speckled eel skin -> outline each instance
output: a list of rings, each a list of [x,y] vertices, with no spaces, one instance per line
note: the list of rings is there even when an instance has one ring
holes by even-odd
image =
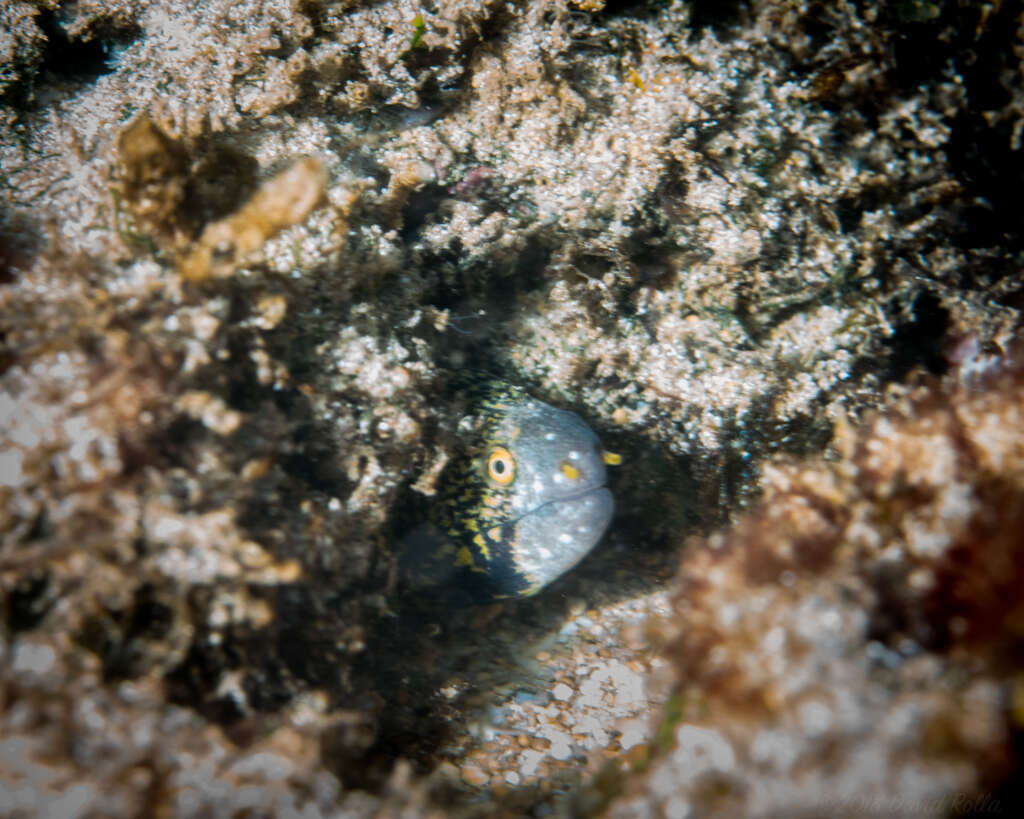
[[[605,464],[618,464],[620,457],[603,449],[596,435],[576,414],[553,407],[528,395],[523,389],[495,379],[476,378],[466,390],[469,412],[460,425],[469,444],[448,464],[427,520],[405,536],[400,566],[406,583],[419,590],[429,590],[455,603],[479,603],[534,594],[578,563],[598,542],[611,520],[614,504],[606,482]]]

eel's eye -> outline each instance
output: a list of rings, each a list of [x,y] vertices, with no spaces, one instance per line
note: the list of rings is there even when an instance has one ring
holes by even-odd
[[[488,460],[488,475],[492,480],[500,485],[506,485],[512,482],[515,477],[515,472],[516,464],[514,458],[508,450],[502,447],[498,447],[490,453]]]

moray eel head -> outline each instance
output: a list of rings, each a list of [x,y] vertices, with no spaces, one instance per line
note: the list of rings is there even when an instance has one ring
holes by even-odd
[[[412,587],[433,589],[458,601],[479,602],[533,594],[574,566],[597,544],[611,520],[614,504],[606,483],[606,464],[618,463],[618,456],[605,451],[593,431],[576,414],[552,407],[503,382],[488,381],[471,391],[468,414],[459,426],[466,444],[445,470],[437,497],[425,522],[406,535],[400,565],[404,578]]]

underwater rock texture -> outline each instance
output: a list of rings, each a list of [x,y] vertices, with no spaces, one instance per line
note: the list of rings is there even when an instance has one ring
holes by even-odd
[[[946,393],[886,393],[918,371],[963,375],[994,361],[1004,372],[1021,311],[1022,23],[1013,3],[531,2],[0,0],[0,676],[0,813],[195,816],[261,808],[284,815],[413,815],[593,809],[627,791],[613,810],[799,810],[791,789],[800,776],[836,798],[872,779],[849,768],[857,758],[887,759],[917,800],[992,788],[1009,769],[1020,718],[1012,660],[1020,623],[995,616],[988,593],[1011,599],[1020,430],[1009,415],[1018,375],[990,375]],[[582,416],[625,461],[613,487],[620,512],[603,547],[537,599],[495,611],[409,611],[393,581],[397,538],[433,498],[462,414],[449,377],[465,365],[490,371]],[[771,458],[822,453],[838,424],[833,466],[765,467]],[[632,679],[670,660],[676,669],[675,696],[655,682],[639,696]],[[769,499],[731,535],[686,540],[733,519],[763,490]],[[682,586],[670,616],[663,600],[684,543]],[[863,434],[844,431],[886,405]],[[659,660],[658,634],[680,632]],[[832,774],[811,765],[827,745]],[[804,680],[823,661],[836,677]]]
[[[840,457],[835,464],[800,462],[776,465],[766,473],[762,502],[729,531],[689,545],[682,563],[668,654],[678,678],[651,762],[609,811],[608,816],[947,815],[1006,811],[1013,795],[994,792],[1015,767],[1014,736],[1021,728],[1019,651],[1024,640],[1024,449],[1020,432],[1024,402],[1024,370],[1018,361],[998,363],[980,377],[969,376],[940,390],[931,385],[904,390],[859,432],[844,428],[835,441]]]

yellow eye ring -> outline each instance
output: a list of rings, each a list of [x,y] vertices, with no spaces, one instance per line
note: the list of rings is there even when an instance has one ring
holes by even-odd
[[[497,447],[489,456],[487,465],[489,478],[501,486],[507,485],[514,480],[516,471],[516,464],[515,460],[509,451],[502,447]]]

